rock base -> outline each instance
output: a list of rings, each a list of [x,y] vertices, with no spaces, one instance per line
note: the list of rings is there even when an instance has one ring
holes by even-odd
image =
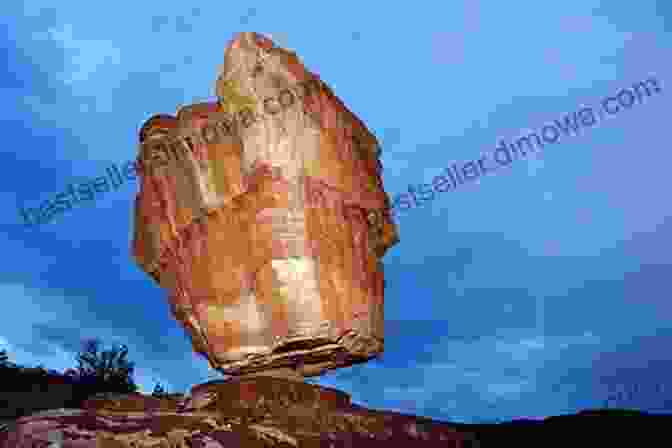
[[[18,419],[10,430],[0,435],[0,448],[17,448],[45,446],[56,437],[62,448],[75,447],[121,448],[126,447],[168,447],[172,448],[257,447],[380,447],[401,446],[466,448],[479,446],[474,435],[452,424],[415,416],[374,410],[351,404],[349,395],[335,389],[279,378],[262,376],[211,382],[194,386],[190,397],[183,401],[133,394],[88,400],[79,410],[64,409]]]

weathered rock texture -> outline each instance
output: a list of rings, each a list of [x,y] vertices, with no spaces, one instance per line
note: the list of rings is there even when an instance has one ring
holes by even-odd
[[[267,377],[249,379],[241,379],[198,386],[192,390],[192,396],[185,403],[135,394],[88,401],[81,410],[63,409],[21,418],[6,433],[0,433],[0,448],[48,447],[48,441],[60,441],[62,448],[124,448],[137,447],[195,448],[316,447],[387,447],[391,446],[462,448],[479,446],[474,435],[451,424],[396,413],[370,410],[351,404],[349,396],[339,391],[299,382]]]
[[[219,101],[183,106],[175,116],[161,114],[151,118],[142,128],[140,139],[141,189],[136,199],[133,253],[140,266],[171,294],[169,299],[174,317],[186,328],[196,352],[205,356],[213,367],[228,375],[240,375],[289,368],[306,377],[369,359],[383,352],[383,302],[384,282],[381,256],[399,240],[395,226],[388,213],[390,203],[382,185],[379,142],[316,75],[306,70],[294,53],[275,47],[271,41],[255,33],[241,33],[229,44],[216,86]]]

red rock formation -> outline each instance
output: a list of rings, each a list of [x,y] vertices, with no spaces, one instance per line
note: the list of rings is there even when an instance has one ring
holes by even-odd
[[[261,377],[198,386],[192,390],[192,403],[199,401],[198,397],[208,393],[209,398],[188,409],[181,409],[177,401],[133,394],[88,401],[81,410],[57,410],[19,419],[6,433],[0,433],[0,448],[29,448],[46,445],[49,440],[60,440],[63,448],[180,447],[226,448],[241,447],[316,447],[388,447],[392,446],[462,448],[479,446],[473,434],[455,425],[397,413],[371,410],[351,404],[348,394],[332,389],[269,377]]]
[[[271,41],[255,33],[241,33],[230,43],[225,54],[225,64],[217,82],[218,101],[185,106],[174,116],[162,114],[153,117],[142,127],[140,157],[144,168],[135,207],[134,256],[142,268],[170,293],[171,310],[190,335],[194,349],[224,374],[237,375],[288,368],[307,376],[370,359],[383,351],[383,303],[384,281],[381,258],[398,240],[396,228],[389,215],[389,199],[383,189],[378,141],[317,76],[309,72],[292,52],[275,47]]]

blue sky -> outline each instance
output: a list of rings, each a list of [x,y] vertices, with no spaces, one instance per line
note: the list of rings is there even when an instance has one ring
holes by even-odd
[[[8,349],[14,362],[62,370],[74,366],[80,337],[98,336],[108,343],[126,343],[137,366],[135,380],[148,393],[159,380],[176,392],[218,376],[192,349],[181,328],[170,315],[165,295],[131,259],[132,200],[139,187],[134,180],[39,227],[25,227],[16,207],[36,207],[73,183],[104,175],[107,167],[135,159],[138,127],[154,113],[174,113],[178,106],[214,98],[214,82],[226,43],[239,31],[256,31],[297,52],[308,69],[319,74],[381,140],[384,186],[391,196],[405,192],[410,184],[428,183],[454,162],[466,162],[494,150],[500,140],[511,141],[584,107],[598,107],[601,100],[654,75],[662,91],[532,155],[397,216],[401,242],[386,254],[386,351],[381,359],[330,374],[316,381],[348,392],[358,404],[449,420],[471,422],[520,417],[539,418],[601,405],[615,385],[639,391],[623,406],[672,413],[671,304],[668,294],[672,266],[668,246],[672,233],[669,168],[672,158],[666,136],[669,123],[672,6],[663,1],[601,2],[590,0],[558,2],[489,1],[370,3],[256,2],[254,6],[205,6],[195,9],[180,2],[162,2],[162,7],[134,2],[28,1],[3,4],[0,84],[2,147],[0,292],[5,301],[0,316],[0,347]]]

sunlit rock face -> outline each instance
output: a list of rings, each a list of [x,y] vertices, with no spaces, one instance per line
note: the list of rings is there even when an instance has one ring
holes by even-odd
[[[295,54],[274,46],[273,42],[256,33],[240,33],[229,43],[216,84],[217,100],[181,107],[175,116],[160,114],[147,121],[141,131],[139,157],[142,168],[139,194],[136,199],[133,253],[139,265],[170,293],[169,300],[174,317],[185,327],[197,352],[207,357],[211,365],[227,375],[238,375],[291,367],[304,376],[320,375],[325,370],[365,361],[383,351],[383,266],[380,257],[399,240],[396,227],[387,212],[391,205],[382,185],[379,142],[318,77],[305,69]]]

